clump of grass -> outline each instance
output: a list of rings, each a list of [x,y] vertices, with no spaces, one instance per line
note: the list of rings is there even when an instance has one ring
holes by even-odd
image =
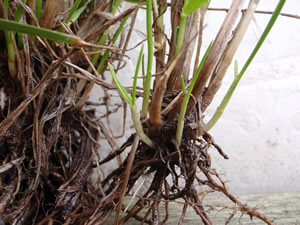
[[[233,0],[219,32],[199,63],[205,14],[210,1],[205,0],[167,1],[148,0],[135,2],[129,9],[122,11],[121,1],[87,1],[83,0],[69,1],[45,1],[43,5],[41,0],[8,1],[0,2],[1,10],[0,29],[4,30],[6,43],[5,51],[9,59],[1,71],[1,90],[5,90],[8,100],[0,115],[0,141],[1,183],[4,188],[0,196],[0,222],[15,224],[22,222],[30,224],[42,223],[101,224],[108,220],[117,204],[114,224],[123,224],[131,218],[151,224],[164,224],[168,218],[168,202],[174,200],[184,200],[184,207],[179,224],[182,223],[188,204],[194,209],[204,224],[213,224],[197,193],[196,186],[223,193],[230,198],[239,210],[251,217],[256,217],[268,224],[274,223],[255,209],[244,205],[228,192],[225,184],[211,168],[209,149],[213,147],[226,159],[229,159],[208,132],[218,121],[238,84],[275,22],[285,2],[281,0],[263,34],[240,72],[236,63],[233,83],[211,120],[205,124],[202,116],[219,89],[228,68],[254,14],[258,1],[251,0],[245,14],[238,21],[244,1]],[[124,55],[127,51],[138,9],[146,15],[147,54],[148,58],[145,66],[143,45],[140,51],[131,88],[125,88],[118,78],[118,72]],[[126,118],[126,105],[129,105],[135,132],[119,148],[111,128],[109,116],[124,105],[124,122]],[[104,105],[106,110],[101,118],[96,117],[96,111],[87,100],[95,83],[101,86],[104,96],[97,105]],[[121,216],[124,197],[131,193],[139,200]],[[151,186],[145,186],[143,197],[132,191],[142,176],[147,178]],[[105,158],[100,157],[102,149],[98,142],[101,136],[111,147]],[[117,90],[123,100],[122,104],[110,105],[110,93]],[[171,16],[171,37],[166,36],[164,24],[168,10]],[[107,163],[116,160],[119,167],[111,169],[108,174],[102,172]],[[160,217],[160,203],[166,201],[165,218]],[[96,185],[90,180],[93,167],[98,174]],[[131,145],[130,154],[123,160],[120,155]],[[191,54],[197,42],[196,60],[191,62]],[[143,98],[142,107],[138,108],[135,100],[139,97]],[[146,202],[150,205],[146,214],[141,213]],[[140,76],[143,80],[143,88],[136,87]],[[114,83],[108,83],[106,70],[111,76]],[[191,65],[195,65],[194,72],[190,72]],[[200,27],[194,26],[200,19]],[[122,35],[127,37],[123,43]],[[152,80],[155,74],[153,87]]]

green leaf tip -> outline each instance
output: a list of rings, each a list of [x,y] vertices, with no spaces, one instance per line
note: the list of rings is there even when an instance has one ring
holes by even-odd
[[[184,15],[188,15],[192,13],[201,8],[204,4],[208,2],[208,0],[190,0],[188,1],[184,4],[184,6],[182,12]]]
[[[123,86],[117,77],[117,76],[114,70],[112,65],[109,62],[108,65],[110,71],[115,84],[116,84],[116,86],[119,92],[122,97],[127,103],[127,104],[132,105],[132,101],[131,98],[124,87]]]
[[[137,63],[134,77],[132,91],[132,105],[135,105],[136,92],[137,82],[139,69],[143,58],[144,45],[142,45],[141,49],[139,54]]]

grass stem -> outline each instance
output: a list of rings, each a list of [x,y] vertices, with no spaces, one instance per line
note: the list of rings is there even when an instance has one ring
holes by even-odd
[[[137,133],[141,140],[149,146],[149,147],[154,148],[155,148],[155,144],[153,142],[144,132],[141,122],[138,110],[136,106],[137,105],[131,105],[130,107],[132,119],[133,123]]]
[[[8,59],[8,66],[10,74],[12,78],[16,78],[15,77],[17,73],[16,62],[15,50],[13,40],[13,33],[7,30],[6,29],[5,34],[7,47]],[[4,0],[4,10],[5,18],[8,18],[9,9],[9,5],[8,0]]]
[[[108,66],[111,73],[113,79],[119,92],[122,97],[126,102],[126,103],[130,105],[131,115],[132,120],[137,134],[143,142],[147,144],[149,147],[154,148],[155,146],[151,139],[144,133],[143,127],[141,122],[139,113],[136,105],[132,98],[127,92],[117,77],[117,76],[111,64],[109,63],[108,62]],[[137,79],[137,76],[134,77],[136,78],[134,81]],[[140,55],[140,61],[142,57]]]
[[[152,4],[152,0],[146,0],[146,16],[147,36],[148,55],[148,59],[147,70],[146,77],[144,83],[144,94],[142,106],[142,117],[147,118],[149,107],[149,102],[151,83],[152,74],[153,54],[153,49],[152,30]]]
[[[181,19],[178,33],[177,37],[176,46],[175,55],[177,55],[180,51],[183,45],[185,32],[187,17],[187,16],[182,14],[181,17]]]
[[[139,69],[142,61],[144,48],[144,45],[142,45],[139,55],[136,67],[134,78],[132,90],[132,105],[133,105],[137,104],[135,103],[136,93],[137,82]]]
[[[36,0],[36,11],[35,9],[37,20],[38,18],[38,22],[40,22],[42,10],[43,1],[41,0]]]
[[[176,139],[179,146],[180,147],[184,125],[184,119],[186,112],[189,100],[190,97],[194,86],[198,77],[199,73],[202,68],[204,63],[211,48],[213,42],[211,42],[204,55],[199,66],[198,67],[193,77],[190,85],[184,99],[183,103],[181,107],[180,113],[177,125],[176,135]]]

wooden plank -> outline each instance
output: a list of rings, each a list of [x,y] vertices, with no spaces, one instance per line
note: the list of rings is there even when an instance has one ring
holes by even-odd
[[[300,193],[284,193],[280,194],[252,195],[243,195],[238,198],[241,202],[253,207],[257,207],[260,212],[265,214],[269,218],[274,220],[277,225],[300,225]],[[234,205],[224,196],[218,193],[207,194],[203,202],[207,210],[209,206],[213,206],[214,209],[209,212],[209,215],[214,225],[224,225],[226,221],[234,209]],[[169,203],[169,217],[167,225],[173,225],[178,223],[182,210],[184,204],[177,202]],[[235,225],[239,224],[246,225],[259,225],[266,224],[254,217],[252,222],[249,216],[244,215],[240,221],[241,213],[237,213],[231,220],[230,225]],[[185,225],[201,225],[202,223],[200,218],[196,214],[192,208],[189,206],[183,223]],[[136,225],[140,224],[140,222],[134,220],[130,220],[125,224]],[[164,206],[161,207],[161,218],[164,218]],[[113,224],[113,214],[112,218],[105,224],[109,225]],[[127,198],[124,205],[128,204],[129,200]]]

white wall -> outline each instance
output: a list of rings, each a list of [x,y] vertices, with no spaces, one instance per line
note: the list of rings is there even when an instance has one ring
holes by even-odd
[[[233,192],[238,193],[294,192],[300,191],[300,137],[300,57],[300,44],[299,40],[300,20],[284,17],[280,17],[245,75],[232,99],[218,124],[212,129],[211,133],[231,159],[227,161],[222,160],[220,156],[214,154],[214,166],[225,173],[225,177],[231,182],[227,184]],[[269,15],[256,14],[249,30],[236,57],[241,68],[250,53],[269,19]],[[286,2],[283,12],[300,15],[300,8],[299,1],[291,0]],[[207,18],[209,34],[214,32],[214,27],[209,21],[215,21],[222,13],[217,12],[209,12]],[[271,1],[261,0],[258,10],[273,10],[278,1]],[[232,70],[230,70],[223,89],[225,92],[232,79]],[[220,100],[216,100],[209,110],[208,114],[213,112]],[[219,2],[216,7],[222,7]],[[213,5],[218,1],[212,1]]]
[[[231,191],[238,194],[248,193],[291,192],[300,191],[300,100],[300,20],[286,17],[280,17],[277,23],[242,80],[237,90],[219,122],[211,131],[216,141],[231,158],[226,161],[212,149],[213,161],[213,166],[223,173],[226,180],[230,181],[228,185]],[[238,59],[240,69],[256,43],[267,23],[270,15],[255,14],[255,19],[248,30],[235,59]],[[225,13],[209,11],[206,18],[207,27],[204,32],[204,49],[214,37],[223,20]],[[229,69],[227,76],[221,91],[213,103],[208,109],[207,118],[213,113],[220,101],[222,96],[227,90],[233,78],[233,69]],[[134,67],[139,48],[130,53],[132,62],[129,62],[126,71],[120,75],[121,80],[130,85],[131,79],[127,78],[134,74]],[[282,12],[300,15],[300,6],[298,0],[288,0]],[[262,10],[275,10],[278,0],[262,0],[258,8]],[[145,32],[145,14],[141,11],[137,21],[139,30]],[[221,1],[211,0],[211,7],[228,7],[232,1]],[[134,45],[143,38],[137,31],[134,42],[130,46]],[[116,124],[116,130],[120,130],[119,120],[113,120]]]

